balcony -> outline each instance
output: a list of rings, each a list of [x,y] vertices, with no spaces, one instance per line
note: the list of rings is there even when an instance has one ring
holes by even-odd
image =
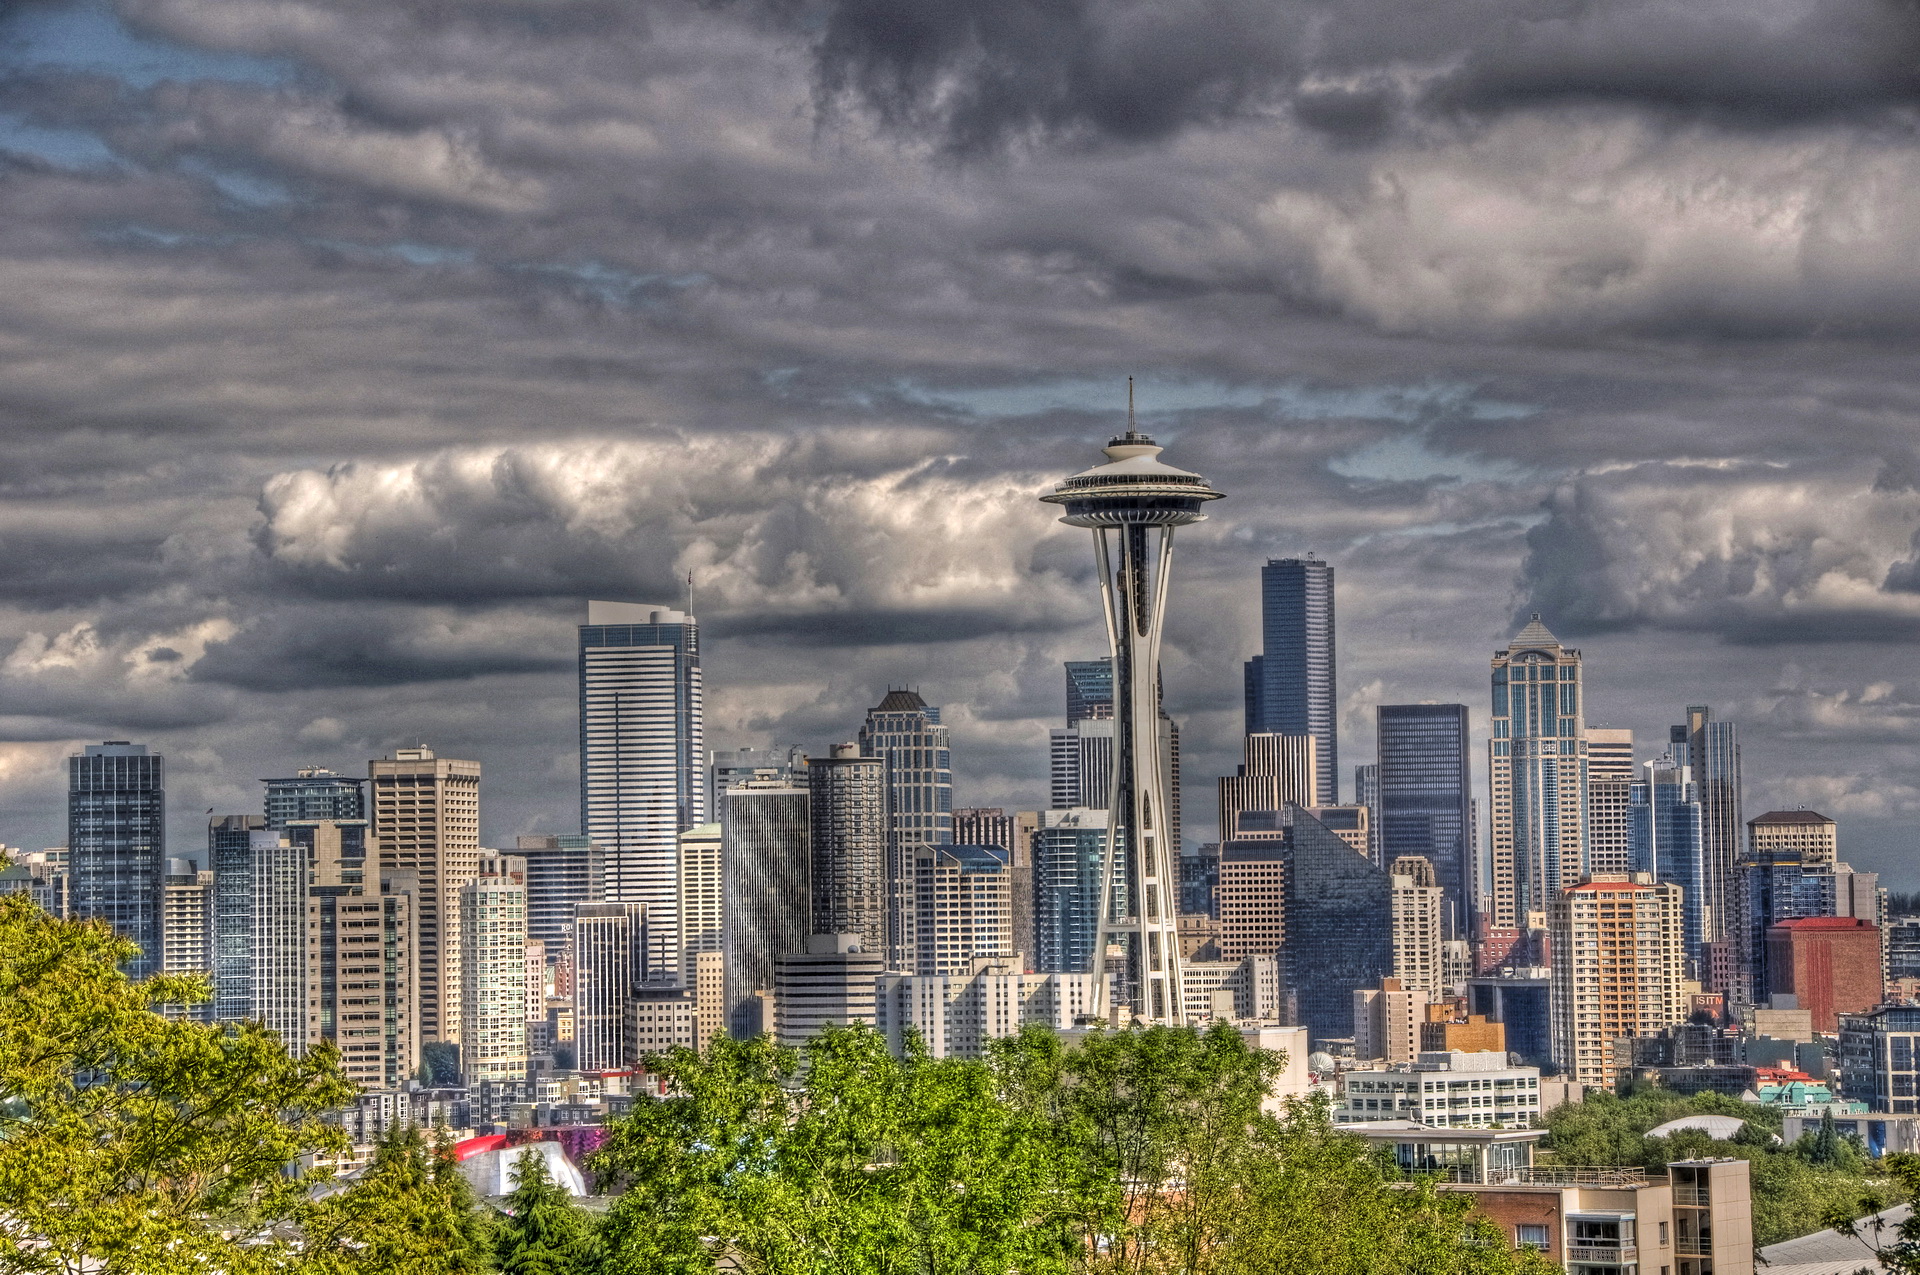
[[[1683,1256],[1712,1257],[1713,1253],[1711,1234],[1698,1236],[1682,1235],[1676,1237],[1675,1252]]]
[[[1632,1245],[1614,1245],[1600,1246],[1588,1245],[1584,1246],[1569,1246],[1566,1250],[1567,1262],[1609,1264],[1618,1265],[1637,1261],[1637,1248]]]
[[[1531,1166],[1506,1168],[1488,1168],[1485,1181],[1489,1185],[1527,1185],[1637,1188],[1647,1185],[1646,1170],[1637,1167],[1583,1166]]]
[[[1673,1202],[1676,1206],[1705,1208],[1710,1206],[1709,1190],[1704,1187],[1677,1183],[1673,1188]]]

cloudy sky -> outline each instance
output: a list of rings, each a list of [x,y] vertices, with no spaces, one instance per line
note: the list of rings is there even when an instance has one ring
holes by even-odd
[[[1136,374],[1145,426],[1230,495],[1181,540],[1165,686],[1187,733],[1190,833],[1211,825],[1210,779],[1233,759],[1262,558],[1315,551],[1338,565],[1344,766],[1370,754],[1374,703],[1464,699],[1484,729],[1488,655],[1531,609],[1588,656],[1589,722],[1635,728],[1649,753],[1691,702],[1741,724],[1748,812],[1806,803],[1839,818],[1846,857],[1920,888],[1913,824],[1920,813],[1920,384],[1920,17],[1909,0],[1442,0],[1415,6],[1376,0],[0,0],[0,840],[36,848],[64,838],[64,757],[82,740],[142,739],[168,755],[176,852],[204,844],[202,810],[257,810],[258,778],[310,762],[363,773],[366,758],[417,740],[484,763],[487,839],[576,823],[572,633],[587,597],[674,600],[690,571],[706,635],[710,742],[826,744],[849,736],[889,684],[915,684],[954,724],[960,801],[1030,807],[1042,799],[1045,729],[1062,712],[1059,661],[1102,651],[1089,545],[1034,496],[1096,457]]]

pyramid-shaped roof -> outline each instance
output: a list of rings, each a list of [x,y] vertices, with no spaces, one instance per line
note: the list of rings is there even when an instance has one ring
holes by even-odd
[[[1531,619],[1513,639],[1510,644],[1510,649],[1539,648],[1559,648],[1562,644],[1542,622],[1538,612],[1532,614]]]
[[[904,689],[891,689],[874,711],[881,712],[920,711],[927,707],[925,701],[915,691]]]

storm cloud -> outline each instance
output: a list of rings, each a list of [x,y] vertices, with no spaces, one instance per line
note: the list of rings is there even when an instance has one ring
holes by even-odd
[[[1587,652],[1595,720],[1638,728],[1650,748],[1689,702],[1742,721],[1750,802],[1828,808],[1856,861],[1914,885],[1909,827],[1920,808],[1920,535],[1913,338],[1920,332],[1916,9],[1906,2],[1631,4],[1218,0],[658,0],[50,0],[0,11],[0,840],[37,846],[62,835],[61,757],[86,738],[142,738],[168,753],[176,812],[254,808],[259,777],[310,761],[352,771],[393,745],[423,741],[486,765],[485,835],[570,830],[575,817],[573,627],[592,596],[692,603],[702,620],[714,745],[845,740],[889,685],[917,685],[955,724],[960,801],[1030,807],[1041,799],[1046,726],[1062,712],[1059,662],[1104,649],[1088,544],[1034,498],[1118,428],[1132,374],[1144,425],[1229,494],[1181,537],[1164,679],[1185,733],[1189,834],[1209,835],[1211,779],[1235,760],[1240,664],[1255,643],[1259,562],[1312,550],[1338,567],[1345,753],[1367,756],[1374,702],[1484,702],[1488,656],[1532,609]]]

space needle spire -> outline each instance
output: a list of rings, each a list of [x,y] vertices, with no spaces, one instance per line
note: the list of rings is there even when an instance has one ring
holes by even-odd
[[[1162,448],[1136,428],[1129,377],[1127,431],[1105,446],[1106,462],[1067,479],[1041,500],[1065,507],[1062,523],[1092,529],[1113,661],[1115,746],[1108,836],[1103,863],[1099,929],[1091,962],[1097,996],[1106,996],[1108,972],[1115,974],[1114,1007],[1126,1006],[1135,1019],[1175,1026],[1186,1022],[1177,919],[1179,846],[1172,844],[1170,779],[1159,746],[1159,659],[1175,528],[1202,520],[1201,505],[1221,497],[1202,477],[1161,462]]]

